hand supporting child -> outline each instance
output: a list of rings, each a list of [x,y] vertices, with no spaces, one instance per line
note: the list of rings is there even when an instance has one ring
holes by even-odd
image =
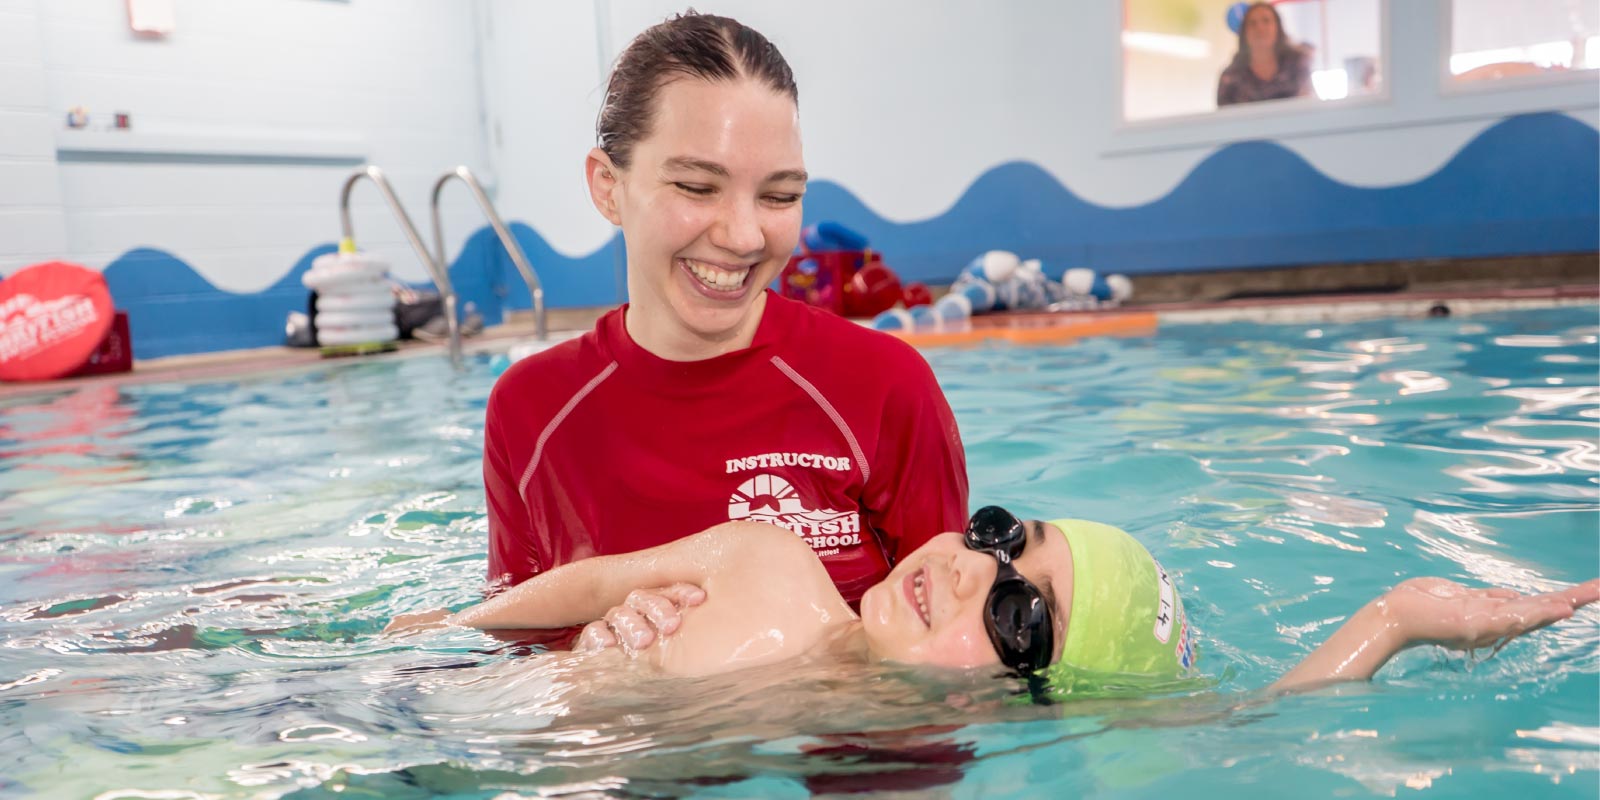
[[[705,593],[700,587],[686,583],[679,583],[653,590],[638,589],[629,594],[625,603],[610,610],[603,619],[588,623],[571,648],[576,652],[592,652],[619,645],[629,652],[645,649],[655,643],[659,637],[669,636],[680,627],[683,611],[704,601]]]

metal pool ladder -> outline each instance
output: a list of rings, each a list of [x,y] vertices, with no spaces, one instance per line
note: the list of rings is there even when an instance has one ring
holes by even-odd
[[[436,263],[447,264],[440,208],[440,199],[443,188],[454,177],[466,184],[529,289],[535,318],[535,336],[541,341],[547,339],[547,328],[544,295],[540,282],[525,254],[500,217],[474,174],[465,166],[459,166],[443,174],[436,182],[432,191],[431,210]],[[452,342],[456,335],[452,327]]]
[[[342,231],[341,251],[353,246],[354,238],[350,210],[350,196],[355,185],[361,178],[368,178],[375,184],[399,223],[411,246],[427,270],[441,296],[448,329],[449,353],[452,365],[459,367],[462,360],[459,324],[456,313],[457,297],[446,269],[430,253],[383,173],[378,167],[369,165],[354,173],[344,183],[340,198],[340,212]],[[435,218],[437,232],[437,212]],[[442,254],[442,241],[439,249]]]

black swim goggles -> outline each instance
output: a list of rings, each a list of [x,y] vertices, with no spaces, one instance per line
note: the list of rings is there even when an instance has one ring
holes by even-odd
[[[986,600],[984,621],[988,635],[1003,664],[1020,672],[1031,672],[1048,666],[1054,654],[1053,610],[1042,591],[1021,575],[1012,563],[1023,551],[1026,544],[1026,529],[1022,522],[1009,512],[997,506],[985,506],[971,516],[964,538],[966,548],[992,555],[999,562],[996,578]]]

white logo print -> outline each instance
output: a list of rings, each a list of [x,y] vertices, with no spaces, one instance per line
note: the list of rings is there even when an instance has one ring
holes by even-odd
[[[814,510],[807,508],[795,487],[782,477],[763,473],[746,480],[731,495],[729,501],[729,519],[763,522],[783,527],[799,535],[822,556],[836,553],[841,546],[860,545],[860,517],[857,511]]]
[[[733,474],[737,472],[780,467],[785,466],[848,472],[853,469],[851,460],[846,457],[838,457],[812,453],[784,452],[773,452],[726,460],[726,474]]]

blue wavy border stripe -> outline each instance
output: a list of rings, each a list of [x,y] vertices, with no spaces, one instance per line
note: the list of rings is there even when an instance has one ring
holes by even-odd
[[[336,249],[329,243],[309,250],[286,274],[269,287],[257,293],[234,293],[216,288],[182,260],[166,252],[150,248],[140,248],[124,253],[103,271],[116,307],[128,313],[135,358],[149,358],[220,350],[243,349],[284,344],[287,313],[307,310],[309,294],[299,281],[316,257]]]
[[[1600,235],[1600,188],[1594,178],[1600,168],[1600,134],[1587,125],[1559,113],[1512,117],[1485,130],[1435,173],[1413,184],[1381,188],[1354,187],[1332,180],[1287,148],[1271,142],[1246,142],[1225,146],[1202,162],[1168,195],[1143,206],[1106,208],[1082,200],[1033,163],[1017,162],[1000,165],[981,176],[946,213],[925,221],[898,224],[881,218],[838,184],[814,182],[807,197],[806,221],[837,220],[864,233],[898,275],[911,280],[946,281],[975,254],[993,248],[1042,259],[1051,275],[1078,266],[1128,274],[1430,258],[1456,258],[1594,250]]]
[[[1110,209],[1081,199],[1032,162],[998,164],[976,180],[947,212],[926,220],[899,224],[882,218],[839,184],[816,180],[806,199],[805,221],[836,220],[864,233],[903,279],[946,283],[975,253],[999,248],[1043,259],[1051,276],[1076,266],[1131,274],[1406,259],[1456,258],[1595,251],[1600,241],[1600,132],[1560,113],[1511,117],[1486,129],[1433,174],[1412,184],[1381,188],[1354,187],[1332,180],[1290,150],[1268,141],[1230,144],[1205,159],[1170,194],[1142,206]],[[275,285],[253,295],[219,291],[179,258],[156,249],[135,249],[117,259],[104,270],[118,306],[129,311],[135,352],[140,358],[281,344],[286,314],[307,304],[299,279],[315,257],[334,249],[327,243],[310,249]],[[525,223],[510,226],[543,282],[549,308],[610,305],[621,301],[625,288],[619,283],[620,235],[586,256],[564,257]],[[530,308],[529,292],[489,227],[471,234],[450,271],[462,300],[474,303],[490,325],[501,321],[506,310]]]

